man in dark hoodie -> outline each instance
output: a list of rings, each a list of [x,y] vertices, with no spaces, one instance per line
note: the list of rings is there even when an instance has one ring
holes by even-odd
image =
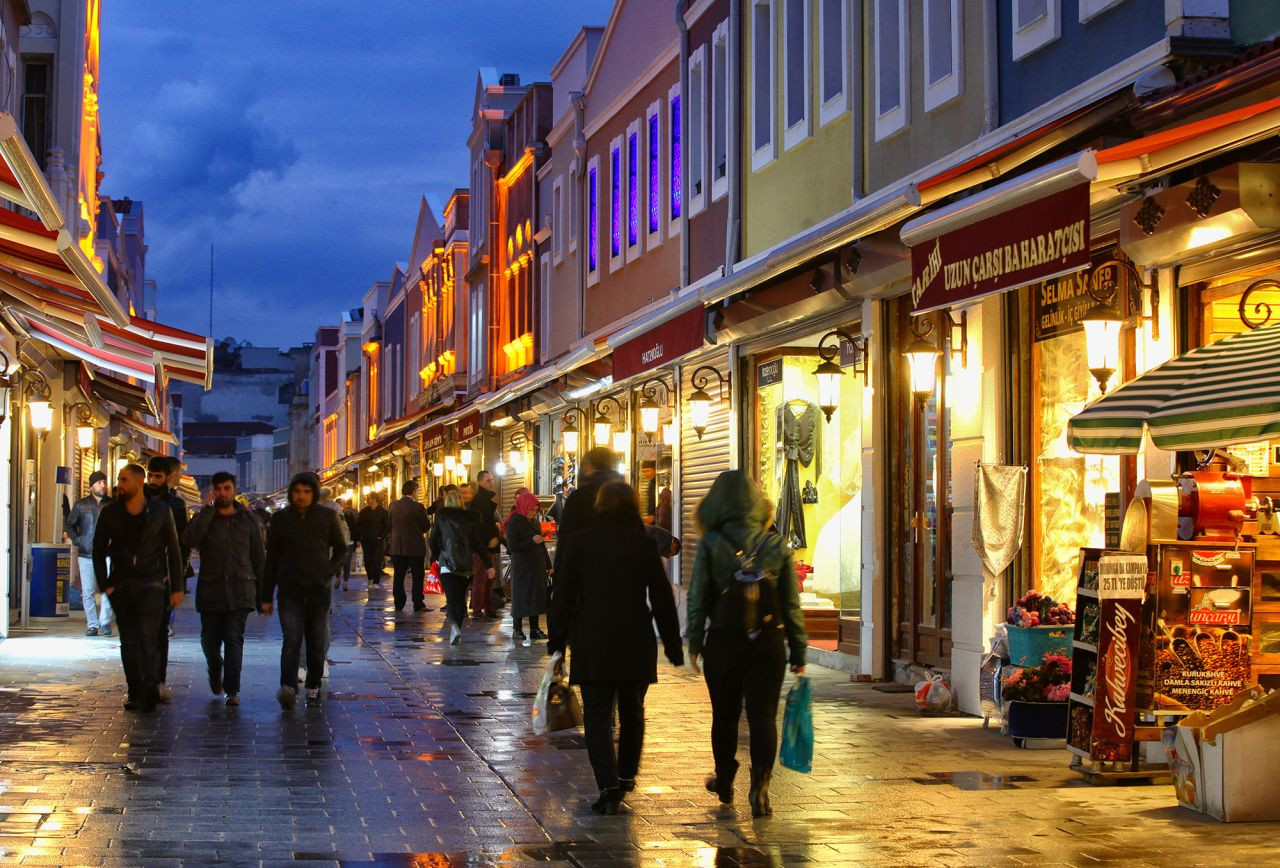
[[[176,530],[180,539],[188,524],[188,515],[185,501],[177,492],[176,488],[181,476],[181,462],[176,458],[168,456],[156,456],[149,461],[147,471],[146,495],[168,504],[174,518]],[[160,643],[161,650],[160,681],[158,688],[159,701],[169,703],[173,696],[167,685],[167,671],[169,640],[174,634],[174,612],[171,608],[166,616]],[[186,580],[194,574],[189,565],[190,547],[182,546],[181,553],[184,572],[182,579],[182,591],[187,592]]]
[[[184,578],[180,544],[169,505],[145,495],[146,472],[137,464],[127,464],[118,475],[118,498],[104,506],[98,518],[92,543],[95,574],[101,578],[102,591],[111,599],[120,635],[121,658],[128,685],[127,710],[153,711],[158,699],[161,663],[160,642],[164,632],[167,608],[175,608],[182,603]]]
[[[302,644],[305,637],[307,668],[306,685],[308,705],[318,705],[328,646],[329,616],[333,580],[340,572],[346,549],[346,537],[339,525],[341,518],[338,513],[319,504],[320,484],[316,473],[304,472],[293,477],[288,490],[288,505],[273,516],[268,534],[265,566],[258,592],[259,611],[266,616],[273,613],[277,587],[279,591],[280,620],[284,638],[281,653],[281,685],[276,696],[283,709],[292,709],[296,703],[296,688]]]
[[[210,690],[216,696],[225,692],[227,706],[239,705],[245,627],[248,615],[255,608],[258,584],[264,573],[265,551],[258,520],[236,498],[236,478],[229,472],[217,472],[211,478],[212,503],[197,514],[181,537],[183,543],[200,553],[200,565],[195,601],[201,620],[201,642],[207,665]]]
[[[555,562],[555,573],[559,573],[563,558],[573,534],[595,525],[596,521],[595,502],[600,489],[604,484],[622,478],[616,471],[617,461],[615,453],[604,447],[594,447],[581,458],[580,467],[581,478],[579,486],[566,500],[558,523]]]

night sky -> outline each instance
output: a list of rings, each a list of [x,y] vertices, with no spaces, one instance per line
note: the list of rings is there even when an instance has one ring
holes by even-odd
[[[103,193],[145,201],[148,276],[160,282],[159,319],[173,325],[208,333],[209,243],[215,245],[214,337],[234,336],[261,345],[289,345],[311,340],[318,325],[338,322],[339,311],[357,306],[371,282],[389,277],[394,262],[407,260],[421,195],[439,209],[452,189],[468,184],[466,141],[478,67],[489,66],[543,82],[581,24],[606,24],[609,0],[468,0],[457,4],[428,0],[282,0],[181,2],[165,0],[110,0],[103,4],[101,91],[105,180]],[[671,14],[672,4],[655,0],[655,14]]]

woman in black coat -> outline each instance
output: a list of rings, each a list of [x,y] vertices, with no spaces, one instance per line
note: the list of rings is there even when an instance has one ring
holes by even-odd
[[[547,584],[550,561],[536,516],[540,508],[540,502],[535,495],[525,491],[517,496],[515,507],[505,526],[505,539],[510,558],[511,598],[511,612],[513,620],[513,642],[522,643],[528,638],[522,629],[522,620],[528,618],[531,635],[534,640],[546,639],[547,635],[540,629],[538,617],[547,612]]]
[[[634,790],[643,744],[645,695],[650,684],[657,682],[657,647],[652,624],[656,622],[668,660],[675,666],[683,665],[683,652],[673,592],[655,547],[644,531],[635,490],[621,481],[604,484],[595,501],[597,524],[559,543],[564,546],[550,618],[549,654],[572,648],[570,683],[580,685],[583,701],[584,725],[588,754],[601,794],[592,807],[598,813],[616,814],[625,791]],[[618,748],[615,755],[612,729],[615,703],[619,720]]]
[[[441,585],[446,598],[445,612],[451,628],[450,645],[456,645],[460,641],[462,624],[466,614],[467,592],[472,580],[476,557],[488,568],[487,542],[481,529],[479,518],[475,513],[463,508],[457,486],[447,486],[442,492],[442,506],[435,512],[435,520],[429,533],[428,544],[432,560],[439,564]]]

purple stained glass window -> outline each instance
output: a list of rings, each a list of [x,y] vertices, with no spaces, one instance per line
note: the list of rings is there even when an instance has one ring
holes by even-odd
[[[621,149],[615,148],[611,152],[611,257],[619,256],[621,252],[622,220],[621,205]]]
[[[659,230],[660,222],[661,193],[660,176],[660,143],[659,116],[655,114],[648,118],[648,169],[649,173],[648,184],[648,233],[655,233]]]
[[[588,253],[588,270],[593,273],[598,269],[598,206],[597,183],[597,169],[593,165],[588,171]]]
[[[670,187],[670,217],[673,221],[681,218],[682,208],[682,179],[681,175],[682,155],[681,124],[681,105],[680,96],[676,95],[671,98],[671,134],[670,172],[671,176]]]
[[[627,167],[628,187],[627,191],[628,209],[628,220],[627,237],[628,247],[633,247],[638,243],[639,231],[639,189],[638,166],[639,162],[638,143],[638,133],[631,133],[628,137],[627,150]]]

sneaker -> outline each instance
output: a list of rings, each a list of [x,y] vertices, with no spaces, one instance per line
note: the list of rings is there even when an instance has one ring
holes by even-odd
[[[210,672],[208,675],[208,681],[210,689],[213,695],[217,696],[222,694],[223,690],[222,680],[220,674]]]
[[[308,688],[306,692],[306,704],[310,707],[315,707],[321,704],[320,688]]]
[[[168,687],[167,684],[162,683],[157,685],[156,692],[157,701],[163,703],[170,703],[173,697],[172,692]]]
[[[283,710],[292,710],[296,704],[296,690],[291,687],[282,685],[277,692],[276,697]]]
[[[225,702],[225,706],[232,707],[239,706],[240,702],[238,693],[232,693],[227,695]]]
[[[171,624],[168,628],[168,637],[173,639],[176,635],[176,628]]]
[[[86,630],[85,635],[87,637],[95,637],[99,635],[99,630],[97,627],[93,627]]]
[[[450,624],[450,638],[449,645],[455,645],[459,644],[461,636],[461,631],[456,624]]]

